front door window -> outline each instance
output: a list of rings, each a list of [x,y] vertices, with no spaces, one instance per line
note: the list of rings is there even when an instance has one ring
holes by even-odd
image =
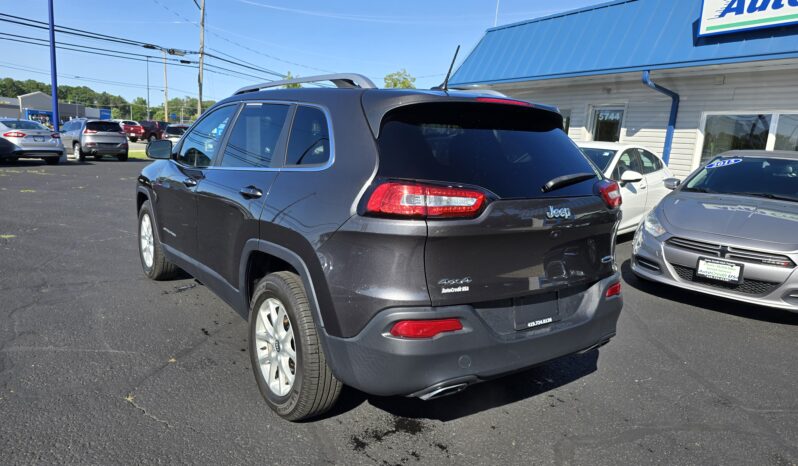
[[[621,130],[624,113],[623,109],[600,108],[595,110],[594,115],[594,124],[593,141],[616,142],[620,141]]]

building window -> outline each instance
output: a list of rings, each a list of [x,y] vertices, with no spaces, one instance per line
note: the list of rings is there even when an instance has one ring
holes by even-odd
[[[798,114],[783,114],[779,116],[776,133],[775,144],[774,150],[779,150],[798,151]]]
[[[594,125],[593,132],[593,141],[618,142],[620,138],[624,112],[624,108],[599,108],[594,111],[593,118]]]
[[[769,138],[772,114],[741,114],[739,115],[707,115],[704,133],[704,140],[700,162],[701,166],[719,154],[731,150],[766,150]]]

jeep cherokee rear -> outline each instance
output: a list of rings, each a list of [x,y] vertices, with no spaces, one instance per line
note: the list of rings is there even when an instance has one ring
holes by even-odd
[[[603,178],[562,131],[562,117],[552,108],[507,99],[438,91],[377,90],[365,77],[348,75],[327,77],[341,88],[268,90],[250,87],[217,104],[191,127],[174,150],[167,139],[149,145],[150,158],[166,158],[145,168],[138,180],[141,262],[149,278],[166,279],[179,267],[189,272],[250,320],[250,355],[261,394],[279,415],[294,420],[315,416],[332,407],[343,383],[372,394],[413,396],[427,399],[459,391],[468,385],[604,344],[613,336],[622,305],[619,277],[614,261],[614,238],[619,217],[620,193],[616,184]]]

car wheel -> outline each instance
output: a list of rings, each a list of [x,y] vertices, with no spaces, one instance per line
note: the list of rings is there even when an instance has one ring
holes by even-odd
[[[149,201],[145,201],[142,206],[139,212],[139,250],[141,262],[146,276],[153,280],[166,280],[172,278],[176,275],[178,268],[166,259],[163,253],[157,230],[153,221],[153,217],[151,205]]]
[[[255,377],[262,396],[273,410],[284,419],[297,421],[317,416],[329,410],[335,403],[340,393],[342,385],[334,376],[326,362],[304,288],[300,279],[296,274],[288,272],[278,272],[267,275],[257,285],[251,302],[249,343],[250,357]]]
[[[128,152],[125,152],[125,153],[117,155],[117,159],[120,161],[127,161],[128,159]]]
[[[139,139],[135,137],[131,137],[130,139],[129,137],[130,142],[135,142]]]
[[[84,162],[86,157],[81,148],[79,143],[75,142],[73,145],[73,155],[77,156],[77,157],[80,162]]]
[[[55,165],[59,164],[60,161],[60,157],[47,157],[49,158],[45,158],[44,160],[47,165]]]
[[[156,140],[156,136],[151,134],[148,139],[148,142],[152,142]]]

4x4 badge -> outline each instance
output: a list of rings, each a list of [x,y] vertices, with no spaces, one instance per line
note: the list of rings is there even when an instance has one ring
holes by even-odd
[[[561,218],[565,219],[571,217],[571,213],[570,209],[566,207],[564,208],[554,208],[553,206],[549,206],[546,214],[547,218],[553,219],[556,218]]]

